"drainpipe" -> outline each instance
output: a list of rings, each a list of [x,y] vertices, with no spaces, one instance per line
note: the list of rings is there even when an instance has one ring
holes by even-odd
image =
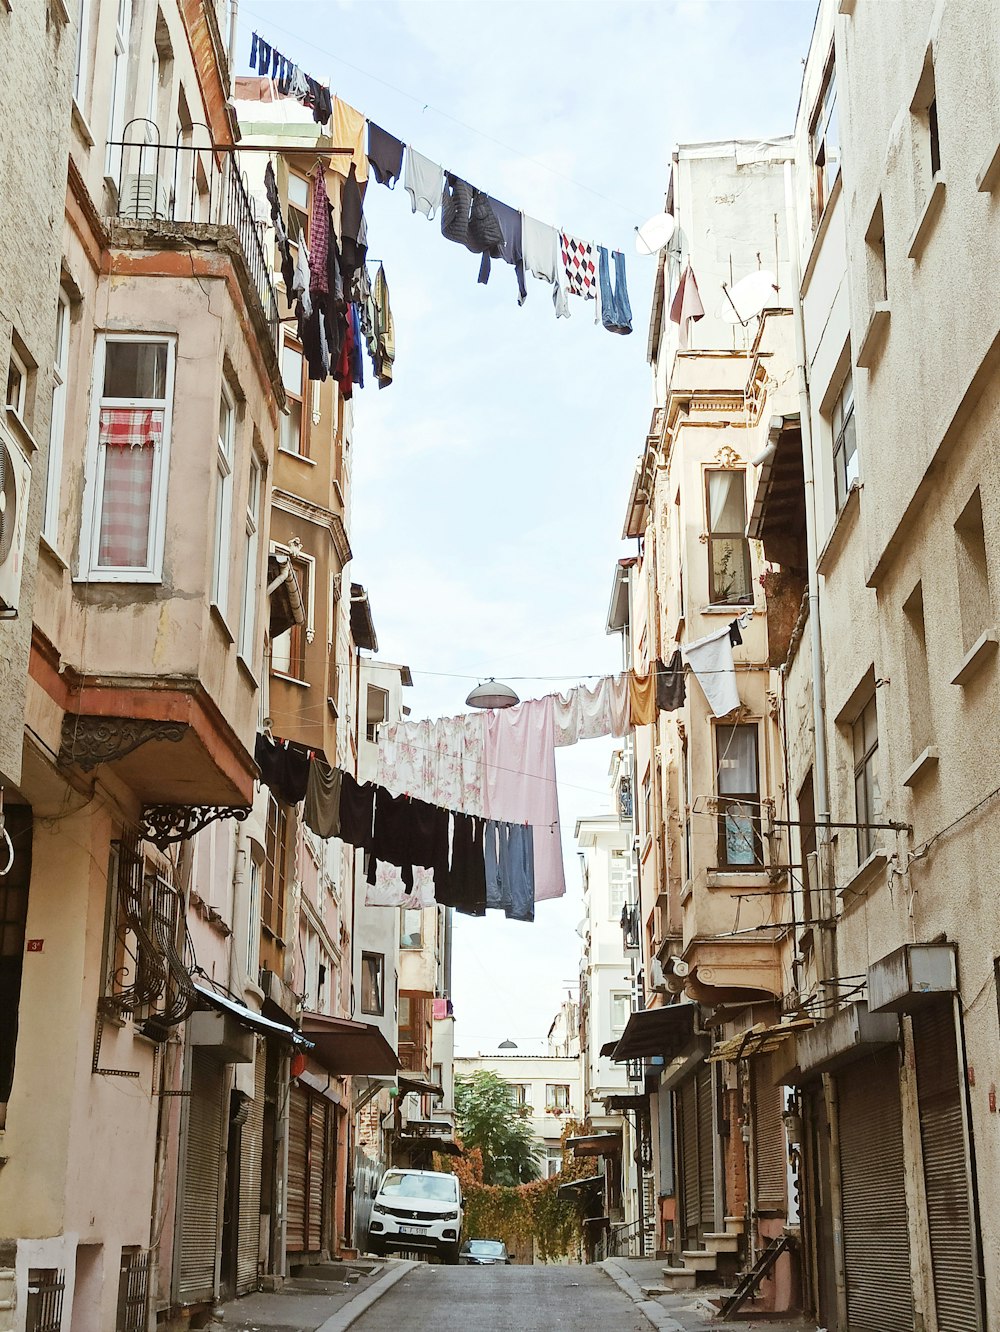
[[[816,800],[817,864],[823,920],[833,922],[835,915],[835,895],[830,828],[829,770],[825,728],[825,697],[819,585],[815,482],[811,434],[810,403],[806,365],[805,337],[798,258],[798,232],[791,157],[784,158],[784,181],[789,260],[793,291],[796,370],[799,401],[806,510],[809,622],[812,663],[812,698],[814,741],[814,796]],[[834,1242],[834,1268],[838,1327],[848,1328],[843,1238],[843,1217],[840,1166],[840,1146],[836,1091],[831,1074],[824,1074],[822,1080],[830,1135],[831,1157],[830,1185]],[[827,998],[835,1000],[838,992],[836,943],[833,924],[818,926],[819,955],[822,984]]]

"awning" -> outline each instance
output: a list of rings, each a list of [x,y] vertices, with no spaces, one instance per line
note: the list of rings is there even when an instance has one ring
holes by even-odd
[[[440,1084],[434,1083],[428,1080],[408,1074],[400,1073],[398,1077],[398,1083],[400,1094],[406,1094],[411,1092],[428,1093],[439,1096],[443,1096],[443,1088]]]
[[[604,1098],[605,1111],[609,1114],[642,1111],[647,1110],[649,1106],[649,1094],[614,1094]]]
[[[376,1026],[347,1019],[312,1013],[304,1013],[302,1017],[302,1033],[316,1046],[312,1057],[332,1074],[342,1076],[357,1074],[393,1075],[401,1065],[397,1055]]]
[[[619,1063],[632,1059],[660,1056],[667,1062],[676,1057],[693,1038],[696,1004],[684,1002],[631,1013],[624,1032],[615,1046],[613,1058]]]
[[[766,558],[789,569],[805,570],[807,562],[806,543],[806,511],[801,433],[797,416],[772,418],[768,446],[760,471],[747,528],[747,536],[761,541]]]
[[[273,551],[268,555],[267,588],[270,602],[269,609],[269,631],[273,639],[296,624],[301,625],[305,623],[306,617],[300,589],[290,557],[282,552]]]
[[[735,1062],[740,1059],[768,1053],[798,1032],[810,1029],[815,1025],[812,1019],[797,1019],[791,1022],[769,1025],[761,1023],[728,1040],[717,1043],[708,1057],[710,1062]]]
[[[565,1144],[577,1157],[592,1157],[610,1155],[621,1152],[622,1146],[622,1131],[618,1131],[567,1138]]]
[[[618,1039],[616,1038],[604,1044],[600,1050],[600,1055],[603,1057],[613,1057],[618,1044]]]
[[[582,1179],[574,1180],[561,1184],[557,1188],[557,1195],[573,1197],[584,1192],[589,1189],[604,1190],[605,1180],[602,1174]]]
[[[400,1147],[410,1151],[429,1150],[439,1154],[457,1156],[462,1155],[462,1149],[453,1138],[434,1137],[421,1135],[410,1135],[398,1134],[395,1139],[395,1143]]]
[[[350,589],[350,628],[355,644],[359,647],[374,653],[378,651],[377,640],[368,597],[364,587],[360,584],[352,583]]]
[[[855,1002],[802,1034],[797,1042],[798,1081],[804,1081],[825,1072],[829,1072],[899,1042],[899,1019],[894,1012],[870,1013],[865,1002]]]
[[[219,1011],[232,1015],[244,1026],[265,1036],[287,1040],[296,1046],[305,1049],[312,1049],[312,1042],[289,1025],[278,1023],[228,997],[195,984],[194,988],[200,998]]]

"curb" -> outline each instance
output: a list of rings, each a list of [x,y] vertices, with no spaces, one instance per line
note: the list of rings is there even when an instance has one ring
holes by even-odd
[[[646,1297],[640,1287],[621,1265],[613,1259],[607,1259],[597,1265],[637,1307],[651,1325],[659,1332],[684,1332],[682,1325],[667,1314],[659,1303]]]
[[[317,1328],[315,1332],[345,1332],[385,1294],[415,1267],[420,1265],[414,1260],[392,1261],[391,1267],[373,1284],[353,1298],[336,1313],[326,1320]]]

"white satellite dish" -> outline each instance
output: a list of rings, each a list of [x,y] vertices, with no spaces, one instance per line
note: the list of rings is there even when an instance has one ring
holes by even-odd
[[[775,304],[775,298],[778,290],[775,275],[768,271],[759,271],[750,274],[730,287],[723,286],[724,293],[718,316],[725,322],[745,324],[766,308]]]
[[[665,212],[654,215],[636,229],[635,250],[642,255],[654,255],[669,243],[676,226],[675,218],[669,213]]]

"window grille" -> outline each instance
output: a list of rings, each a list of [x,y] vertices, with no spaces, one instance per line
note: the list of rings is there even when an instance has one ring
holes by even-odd
[[[65,1278],[65,1270],[47,1269],[29,1269],[28,1275],[25,1332],[61,1332]]]
[[[150,1256],[149,1250],[127,1248],[122,1250],[116,1328],[116,1332],[146,1332],[148,1321],[149,1274]]]

